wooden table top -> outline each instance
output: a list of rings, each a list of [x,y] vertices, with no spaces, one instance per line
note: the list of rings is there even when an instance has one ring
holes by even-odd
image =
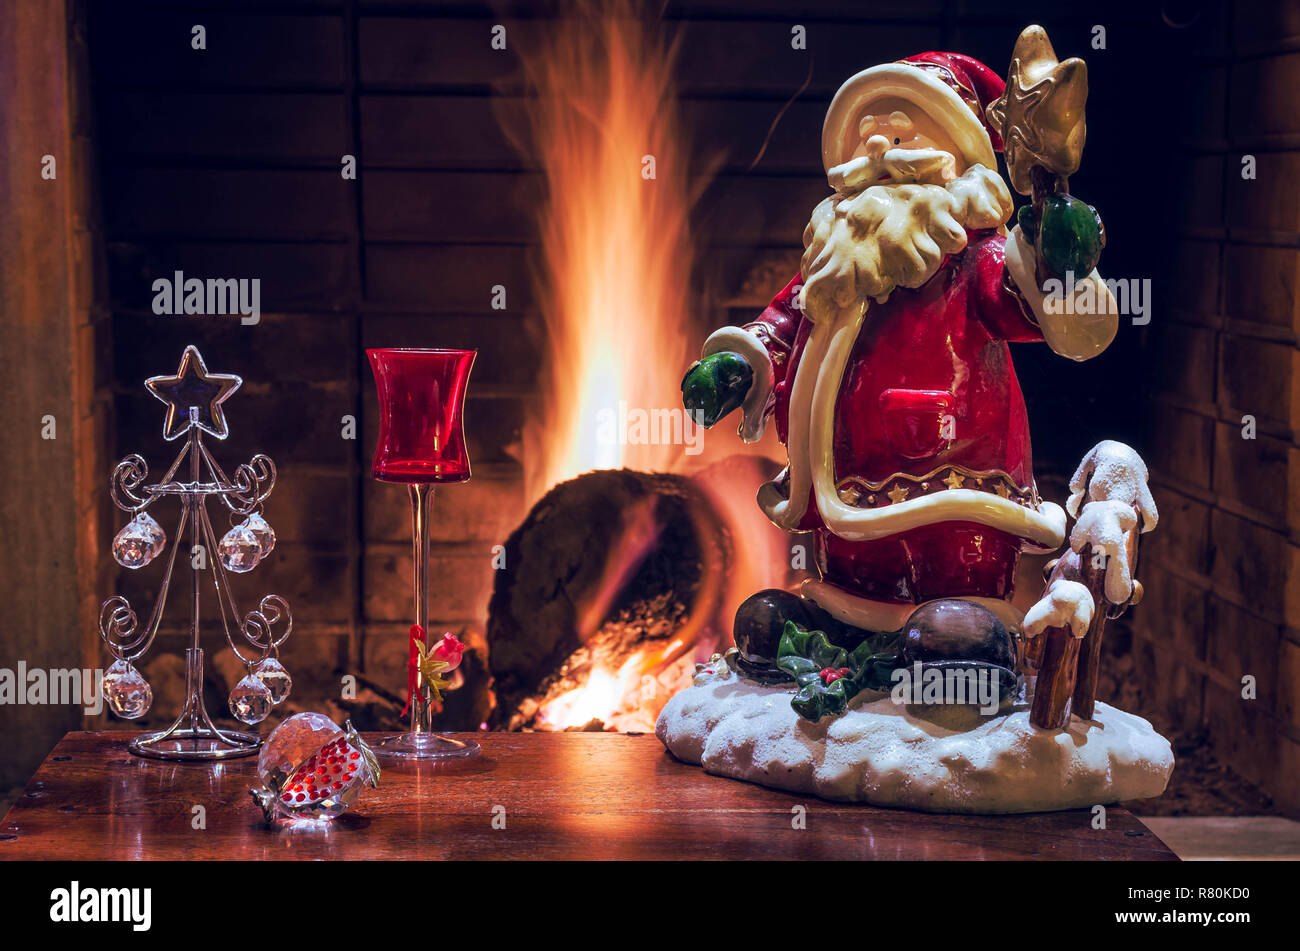
[[[1175,859],[1166,846],[1125,809],[1110,807],[1105,830],[1094,830],[1090,810],[1015,816],[944,816],[829,802],[717,777],[673,759],[651,735],[577,733],[475,734],[484,751],[477,757],[444,765],[402,763],[384,756],[382,786],[365,790],[352,811],[331,822],[267,829],[247,790],[254,782],[255,756],[219,764],[171,763],[140,759],[127,752],[128,732],[72,732],[56,746],[0,825],[0,859],[138,860],[177,859],[728,859]],[[204,806],[206,829],[194,829],[195,806]],[[806,808],[804,829],[795,829],[796,805]],[[500,807],[504,807],[505,829],[492,828]]]

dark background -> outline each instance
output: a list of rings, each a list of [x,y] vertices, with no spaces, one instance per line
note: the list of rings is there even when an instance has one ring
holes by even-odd
[[[284,473],[272,513],[282,541],[273,581],[293,604],[309,605],[312,637],[337,641],[328,658],[366,658],[372,632],[401,633],[407,605],[393,559],[406,557],[405,497],[360,478],[374,442],[369,428],[353,441],[340,439],[342,415],[374,421],[364,346],[435,345],[480,348],[466,419],[477,487],[499,488],[465,525],[436,520],[450,576],[471,589],[438,612],[441,621],[473,623],[481,616],[484,553],[519,521],[499,496],[518,495],[524,402],[533,399],[540,351],[527,264],[543,182],[536,166],[507,144],[499,102],[524,95],[516,50],[542,38],[532,5],[490,17],[472,6],[365,4],[252,6],[126,17],[116,4],[91,5],[88,31],[109,275],[116,454],[158,446],[158,406],[139,381],[173,366],[185,342],[198,341],[211,367],[239,373],[249,382],[228,409],[233,435],[221,451],[236,460],[264,448]],[[725,162],[693,216],[700,249],[695,283],[735,310],[712,321],[744,320],[794,272],[807,213],[827,192],[817,141],[826,104],[842,80],[865,66],[931,48],[959,49],[1004,69],[1022,22],[1009,16],[963,15],[939,5],[818,5],[790,11],[775,4],[672,5],[666,28],[680,37],[679,88],[697,167],[722,154]],[[1151,276],[1152,223],[1167,218],[1168,190],[1151,190],[1151,176],[1114,156],[1166,141],[1172,109],[1131,116],[1124,103],[1172,101],[1178,80],[1170,66],[1186,36],[1126,8],[1125,19],[1108,21],[1106,53],[1092,56],[1088,159],[1071,186],[1102,209],[1109,231],[1106,274]],[[1136,440],[1141,422],[1131,411],[1140,385],[1132,328],[1099,361],[1074,366],[1041,347],[1018,347],[1016,357],[1030,404],[1040,469],[1065,471],[1102,435]],[[251,328],[231,319],[157,317],[149,310],[152,280],[179,269],[192,276],[261,276],[265,319]],[[1062,54],[1089,54],[1090,18],[1046,23]],[[809,76],[811,80],[782,118],[758,165],[749,169],[773,120]],[[759,273],[750,307],[737,293],[760,264],[774,260],[782,276]],[[198,16],[208,29],[206,52],[178,42]],[[507,25],[510,50],[491,50],[487,32],[496,21]],[[808,52],[789,48],[792,22],[808,27]],[[339,174],[341,154],[356,154],[360,172],[355,182]],[[508,311],[489,309],[493,284],[508,286]],[[683,329],[704,337],[710,317],[699,315]]]
[[[77,503],[90,528],[69,527],[82,597],[98,603],[114,585],[145,599],[148,578],[114,578],[106,547],[121,522],[98,495],[116,458],[140,451],[157,471],[171,460],[160,437],[161,407],[140,386],[144,377],[173,370],[185,343],[198,343],[211,370],[242,374],[246,386],[226,407],[233,435],[213,449],[228,469],[258,450],[274,456],[282,476],[267,511],[281,541],[253,585],[288,597],[300,621],[284,660],[304,684],[359,671],[395,689],[404,681],[409,543],[405,494],[367,479],[375,413],[364,347],[390,345],[479,348],[466,419],[476,478],[434,517],[435,622],[480,636],[490,583],[489,552],[525,515],[521,428],[538,386],[541,322],[531,297],[529,266],[542,181],[536,166],[510,146],[500,122],[525,105],[516,51],[536,41],[561,4],[225,2],[69,4],[70,126],[87,159],[77,167],[78,233],[95,261],[73,350],[81,418]],[[1104,276],[1153,280],[1150,328],[1122,321],[1117,340],[1100,359],[1076,365],[1037,345],[1012,348],[1029,407],[1040,486],[1055,499],[1084,450],[1103,437],[1131,441],[1151,462],[1163,524],[1143,550],[1148,600],[1114,636],[1114,694],[1190,745],[1216,751],[1237,773],[1294,806],[1300,759],[1300,712],[1288,674],[1300,674],[1296,612],[1286,593],[1296,578],[1294,479],[1295,254],[1300,238],[1293,182],[1300,129],[1289,100],[1299,76],[1300,20],[1291,4],[1097,2],[1070,8],[1032,3],[751,1],[666,4],[662,24],[680,43],[677,84],[695,169],[723,162],[693,214],[697,261],[681,263],[702,301],[682,330],[700,341],[712,327],[749,318],[794,273],[809,209],[827,193],[818,146],[824,108],[841,81],[864,67],[930,49],[964,51],[1004,74],[1017,33],[1032,21],[1045,25],[1061,57],[1080,55],[1089,63],[1088,146],[1070,191],[1097,206],[1107,225]],[[149,309],[152,281],[180,269],[192,277],[261,277],[263,321],[247,328],[233,318],[157,317]],[[44,722],[11,764],[20,779],[62,727]],[[1260,180],[1243,183],[1238,172],[1242,152],[1258,153]],[[1260,700],[1239,700],[1243,672],[1260,679]],[[1242,413],[1257,416],[1260,440],[1238,438]],[[490,310],[491,285],[509,287],[509,310]],[[509,50],[488,47],[492,24],[508,26]],[[807,26],[807,51],[790,49],[791,25]],[[189,48],[192,24],[207,27],[207,50]],[[342,155],[357,156],[357,180],[339,176]],[[339,436],[345,415],[361,422],[355,441]],[[82,630],[79,650],[97,657],[93,630]],[[1105,27],[1105,49],[1093,49],[1094,25]],[[774,118],[794,98],[754,164]],[[180,646],[178,624],[160,648]]]

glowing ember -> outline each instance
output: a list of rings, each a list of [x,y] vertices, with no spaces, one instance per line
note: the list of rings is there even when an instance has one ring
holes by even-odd
[[[598,720],[605,728],[625,732],[652,732],[659,712],[669,697],[689,681],[695,663],[693,655],[685,655],[655,674],[649,673],[649,668],[660,664],[659,660],[647,657],[645,652],[637,652],[615,672],[600,665],[594,669],[583,687],[571,690],[549,701],[539,714],[538,723],[553,729],[576,729]],[[678,648],[686,646],[677,641]]]

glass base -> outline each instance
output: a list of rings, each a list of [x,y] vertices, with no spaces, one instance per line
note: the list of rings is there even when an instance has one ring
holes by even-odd
[[[389,737],[375,744],[377,751],[382,754],[415,759],[446,759],[473,756],[480,752],[480,745],[472,740],[462,740],[439,734],[409,732]]]
[[[151,759],[207,761],[237,758],[252,755],[259,751],[262,741],[260,737],[254,734],[230,730],[224,730],[219,733],[203,729],[191,729],[185,728],[139,735],[128,744],[129,751],[135,755]]]

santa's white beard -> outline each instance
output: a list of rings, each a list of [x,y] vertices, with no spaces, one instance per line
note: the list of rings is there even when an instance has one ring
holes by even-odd
[[[800,269],[804,279],[804,311],[828,311],[871,299],[884,300],[897,287],[921,287],[938,269],[944,258],[966,247],[966,231],[1001,227],[1009,218],[1014,207],[1008,187],[997,173],[976,163],[954,180],[941,184],[948,154],[930,150],[890,150],[882,156],[858,158],[832,169],[828,176],[838,193],[818,204],[804,233],[805,251]],[[877,183],[881,173],[890,175],[890,182]]]

